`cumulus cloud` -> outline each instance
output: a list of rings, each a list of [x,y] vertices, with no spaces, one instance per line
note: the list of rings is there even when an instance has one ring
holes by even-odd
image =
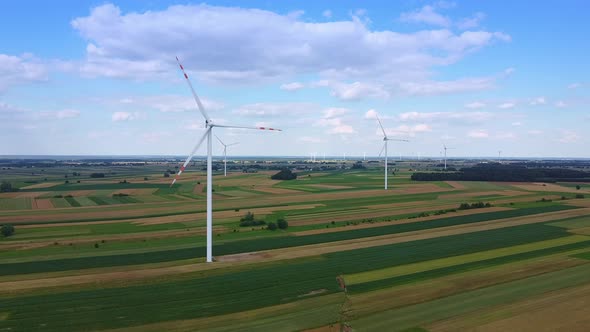
[[[561,136],[558,140],[559,142],[564,143],[574,143],[579,141],[581,137],[574,131],[568,130],[563,130],[561,134]]]
[[[277,116],[291,116],[297,114],[299,115],[312,112],[317,109],[317,106],[311,103],[292,103],[287,102],[283,103],[255,103],[241,106],[231,112],[237,115],[254,117]]]
[[[496,80],[496,76],[489,76],[491,77],[473,78],[467,78],[450,81],[433,81],[413,82],[401,83],[400,86],[403,92],[413,95],[426,95],[447,94],[474,91],[485,90],[493,87]]]
[[[280,89],[288,91],[296,91],[304,88],[305,86],[305,85],[299,82],[291,82],[293,83],[283,84],[280,87]]]
[[[30,54],[26,54],[19,56],[0,54],[0,92],[12,86],[27,83],[45,81],[48,79],[48,74],[46,66],[41,61]]]
[[[485,130],[473,130],[468,133],[467,136],[471,138],[487,138],[489,137],[489,133]]]
[[[50,119],[56,119],[58,120],[74,118],[79,117],[80,113],[80,111],[72,109],[63,109],[65,110],[53,111],[44,111],[39,113],[39,114],[41,118]]]
[[[329,134],[353,134],[357,132],[354,129],[350,124],[346,123],[342,116],[350,112],[349,110],[344,108],[328,108],[322,112],[323,116],[312,125],[314,126],[325,127],[329,128],[327,132]]]
[[[493,117],[492,113],[486,112],[406,112],[398,115],[398,119],[401,121],[420,121],[429,122],[436,121],[459,122],[475,123],[487,121]]]
[[[582,86],[581,83],[573,83],[568,85],[568,89],[576,89]]]
[[[303,136],[296,139],[299,141],[307,143],[321,143],[322,141],[320,138],[308,136]]]
[[[366,112],[364,117],[365,119],[369,119],[373,120],[377,119],[378,115],[378,113],[373,109],[371,109]]]
[[[141,118],[142,114],[139,112],[124,112],[120,111],[118,112],[114,112],[112,115],[112,122],[129,121],[136,120]]]
[[[322,16],[329,19],[330,18],[332,17],[332,11],[330,10],[325,10],[322,12]]]
[[[516,106],[515,103],[509,102],[505,102],[507,103],[503,103],[499,105],[498,104],[498,108],[503,109],[511,109],[515,107]]]
[[[460,29],[470,29],[478,27],[483,19],[485,19],[486,15],[484,13],[478,12],[471,17],[462,19],[457,22],[457,27]]]
[[[244,82],[257,82],[308,73],[319,73],[321,77],[341,81],[342,85],[333,87],[334,96],[346,100],[354,100],[367,96],[380,98],[387,97],[391,92],[381,85],[387,83],[395,87],[397,82],[427,82],[433,66],[449,65],[458,61],[467,54],[498,41],[509,40],[511,36],[498,32],[480,30],[455,33],[448,29],[399,32],[388,30],[371,30],[364,15],[356,13],[348,20],[321,22],[307,22],[299,15],[283,15],[265,10],[205,5],[179,5],[156,11],[125,13],[116,5],[106,4],[93,8],[88,16],[75,18],[71,24],[87,42],[86,56],[80,70],[86,76],[102,76],[140,80],[176,74],[175,55],[180,57],[191,76],[208,81],[239,83]],[[429,10],[422,8],[417,14],[428,20]],[[417,91],[426,90],[411,85],[407,88]],[[215,45],[215,47],[194,47],[194,45]],[[426,88],[427,91],[441,90],[440,86],[434,86],[439,89]],[[435,21],[440,26],[447,25],[441,21]],[[338,56],[334,56],[334,50],[338,50]],[[370,80],[374,86],[364,82]]]
[[[423,23],[443,27],[449,27],[451,24],[451,19],[436,12],[436,10],[433,6],[427,5],[413,12],[403,13],[400,16],[400,20],[404,22],[417,23]]]
[[[429,132],[432,131],[432,127],[427,124],[418,124],[414,125],[401,125],[394,128],[385,128],[387,136],[408,137],[415,137],[419,133]],[[381,134],[381,131],[378,133]]]
[[[555,107],[560,108],[564,108],[568,106],[565,102],[560,100],[560,101],[555,102]]]
[[[127,107],[136,107],[156,109],[162,112],[175,112],[198,111],[197,105],[193,98],[188,96],[174,95],[159,95],[155,96],[137,96],[122,98],[116,101],[117,104],[125,105]],[[224,108],[224,104],[218,101],[212,100],[205,98],[200,98],[204,108],[208,111],[217,111]]]
[[[477,101],[476,101],[466,104],[465,105],[466,108],[475,109],[479,109],[485,107],[486,105],[485,103]]]
[[[530,105],[536,106],[537,105],[545,105],[546,103],[546,98],[544,97],[538,97],[534,99],[530,102]]]
[[[348,101],[356,101],[370,97],[377,98],[382,98],[382,99],[390,97],[390,94],[382,84],[354,82],[349,84],[336,81],[323,80],[315,83],[314,86],[325,86],[331,88],[331,95],[341,100]]]

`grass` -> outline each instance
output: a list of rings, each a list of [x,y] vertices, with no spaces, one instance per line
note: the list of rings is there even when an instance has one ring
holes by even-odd
[[[64,197],[66,201],[71,205],[69,206],[75,207],[79,207],[82,205],[73,197]]]

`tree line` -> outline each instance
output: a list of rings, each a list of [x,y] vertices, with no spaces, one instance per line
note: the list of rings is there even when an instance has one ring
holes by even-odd
[[[417,172],[412,175],[411,179],[417,181],[487,181],[510,182],[555,182],[559,181],[566,182],[590,182],[590,172],[572,169],[556,168],[533,168],[517,165],[491,164],[481,164],[468,168],[462,168],[456,172]]]

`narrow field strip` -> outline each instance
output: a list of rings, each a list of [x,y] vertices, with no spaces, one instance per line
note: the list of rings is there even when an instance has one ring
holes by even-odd
[[[481,261],[499,257],[512,255],[571,244],[581,242],[590,242],[590,237],[577,235],[574,235],[561,238],[521,245],[480,252],[466,255],[445,258],[438,260],[400,266],[394,266],[379,270],[368,271],[351,275],[345,275],[345,279],[348,285],[352,285],[416,273],[468,263]]]

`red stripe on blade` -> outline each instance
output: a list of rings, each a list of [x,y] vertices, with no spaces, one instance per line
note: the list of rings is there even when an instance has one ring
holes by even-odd
[[[188,77],[186,73],[184,73],[185,78],[188,79]]]

